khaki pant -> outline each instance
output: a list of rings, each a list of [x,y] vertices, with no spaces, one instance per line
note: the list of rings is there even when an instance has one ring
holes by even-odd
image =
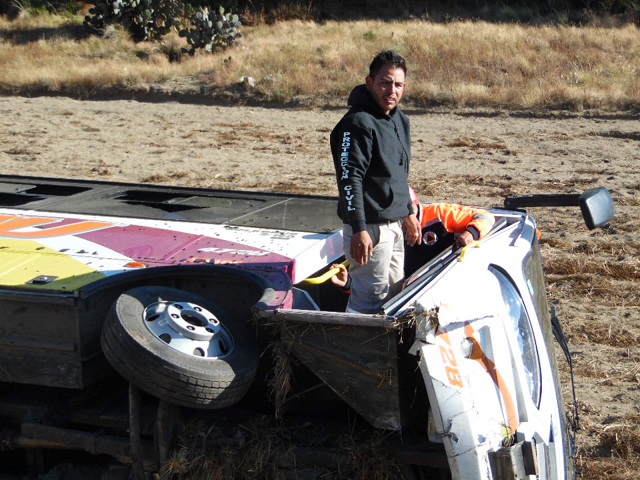
[[[401,291],[404,274],[404,238],[400,221],[382,224],[367,224],[367,230],[374,244],[373,254],[365,265],[358,264],[350,255],[350,246],[352,235],[352,229],[350,225],[343,225],[343,246],[346,257],[350,264],[350,275],[352,279],[351,294],[347,307],[347,312],[370,313],[379,313],[383,304]]]

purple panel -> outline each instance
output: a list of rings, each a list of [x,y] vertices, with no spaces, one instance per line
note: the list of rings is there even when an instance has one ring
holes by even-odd
[[[82,234],[77,236],[104,246],[142,263],[159,265],[190,263],[239,264],[249,268],[285,270],[289,275],[293,262],[291,258],[234,242],[220,239],[155,228],[135,226],[111,227]]]

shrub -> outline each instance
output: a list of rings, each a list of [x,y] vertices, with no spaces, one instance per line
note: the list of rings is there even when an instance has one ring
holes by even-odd
[[[241,24],[237,15],[226,13],[223,7],[219,7],[217,12],[210,10],[206,7],[199,7],[193,15],[189,15],[190,19],[191,28],[184,29],[179,32],[180,37],[185,37],[187,42],[190,46],[188,53],[192,56],[197,49],[202,49],[208,52],[213,52],[225,49],[234,44],[241,35],[239,31]]]
[[[90,15],[85,16],[84,25],[95,32],[102,35],[107,25],[114,24],[121,24],[129,31],[134,41],[158,40],[174,29],[179,32],[180,37],[185,37],[190,49],[183,50],[193,55],[198,48],[210,52],[222,50],[234,44],[241,35],[239,31],[241,24],[238,15],[227,13],[221,5],[217,10],[201,6],[194,8],[191,4],[178,0],[97,0],[95,7],[89,10]],[[180,28],[187,20],[191,28]]]
[[[107,25],[117,23],[123,25],[131,34],[134,41],[157,40],[164,36],[173,28],[177,29],[184,15],[185,6],[181,0],[96,0],[95,7],[89,10],[90,15],[86,15],[84,25],[101,34]]]

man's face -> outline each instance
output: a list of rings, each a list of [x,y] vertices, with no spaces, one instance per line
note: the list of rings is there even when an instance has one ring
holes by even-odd
[[[373,79],[370,75],[366,77],[366,85],[368,90],[371,94],[378,105],[381,107],[386,115],[399,104],[406,87],[404,70],[393,66],[384,66]]]

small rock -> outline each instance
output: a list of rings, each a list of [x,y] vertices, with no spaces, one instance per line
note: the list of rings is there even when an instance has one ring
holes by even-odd
[[[247,90],[254,89],[256,85],[256,81],[254,77],[246,76],[244,76],[239,79],[239,83],[241,83]]]

